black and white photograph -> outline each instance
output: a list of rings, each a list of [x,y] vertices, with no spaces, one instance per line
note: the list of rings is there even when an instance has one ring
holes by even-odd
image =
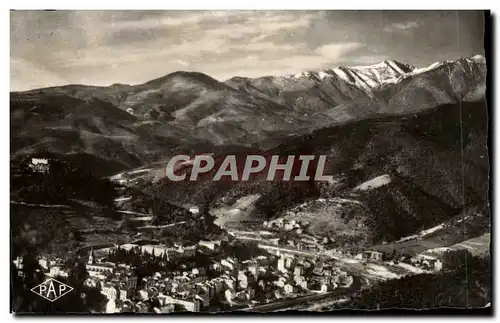
[[[491,58],[487,49],[490,11],[462,10],[11,10],[10,19],[10,130],[10,236],[10,313],[15,314],[114,314],[147,315],[261,313],[335,313],[347,310],[365,311],[369,314],[397,309],[424,314],[428,309],[478,310],[491,308],[492,296],[490,169],[491,111],[490,88]]]

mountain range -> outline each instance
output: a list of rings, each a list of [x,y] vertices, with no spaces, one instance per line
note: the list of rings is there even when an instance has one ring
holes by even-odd
[[[430,109],[441,105],[484,100],[486,84],[486,65],[484,57],[478,56],[436,63],[424,69],[394,61],[385,61],[371,66],[341,67],[319,71],[311,71],[285,76],[268,76],[256,78],[235,77],[223,82],[199,72],[176,72],[140,85],[115,84],[107,87],[71,85],[11,93],[11,155],[14,159],[34,153],[45,151],[65,155],[76,160],[90,161],[91,165],[100,164],[89,171],[107,175],[164,160],[176,153],[212,152],[220,150],[253,148],[263,150],[271,149],[282,143],[284,139],[310,133],[315,130],[382,115],[406,115]]]
[[[287,76],[268,76],[257,78],[235,77],[222,82],[199,72],[176,72],[140,85],[115,84],[107,87],[71,85],[11,93],[11,164],[37,153],[47,152],[63,156],[95,176],[106,176],[134,187],[150,198],[181,206],[198,205],[203,213],[208,210],[217,215],[218,210],[226,210],[242,219],[260,221],[290,215],[311,219],[312,229],[335,237],[340,245],[356,242],[369,245],[395,240],[446,221],[472,209],[487,216],[489,166],[487,146],[486,63],[483,56],[440,62],[421,68],[393,61],[385,61],[371,66],[341,67],[319,71],[309,71]],[[217,160],[228,154],[235,154],[240,161],[248,154],[309,155],[327,155],[326,173],[334,177],[329,183],[304,182],[269,182],[259,175],[247,182],[209,181],[170,182],[164,175],[167,159],[177,154],[211,153]]]

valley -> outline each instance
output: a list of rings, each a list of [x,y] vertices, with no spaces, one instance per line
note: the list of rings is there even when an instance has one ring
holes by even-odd
[[[152,287],[162,290],[158,277],[179,287],[151,298],[171,297],[171,302],[189,302],[193,309],[228,308],[252,311],[285,308],[332,307],[364,301],[358,291],[396,288],[390,284],[411,284],[428,275],[443,284],[457,273],[448,265],[462,254],[478,262],[478,271],[489,256],[491,217],[488,199],[490,169],[488,148],[485,58],[479,55],[454,61],[438,62],[422,69],[392,60],[369,66],[343,67],[298,73],[293,75],[252,78],[235,77],[223,82],[198,72],[177,72],[137,85],[116,84],[108,87],[71,85],[11,93],[11,217],[12,255],[19,262],[24,256],[55,263],[64,276],[74,263],[95,255],[99,261],[87,263],[88,268],[100,267],[88,284],[110,282],[101,271],[119,265],[144,278],[127,297],[148,297]],[[305,155],[316,158],[306,168],[293,162],[290,181],[269,177],[266,167],[245,174],[247,156],[260,156],[263,161]],[[210,286],[226,286],[212,300],[199,305],[199,286],[184,282],[186,278]],[[236,168],[228,180],[217,180],[228,156],[232,156]],[[211,169],[197,170],[202,158],[213,161]],[[171,166],[168,161],[181,154],[191,158]],[[184,171],[184,178],[172,178],[173,169]],[[293,181],[299,173],[309,176],[308,180]],[[350,280],[354,287],[340,287]],[[327,180],[318,181],[318,172]]]

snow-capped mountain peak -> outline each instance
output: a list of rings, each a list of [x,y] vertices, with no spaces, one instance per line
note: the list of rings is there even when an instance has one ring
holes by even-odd
[[[347,83],[352,84],[366,91],[370,91],[374,88],[378,87],[386,83],[391,83],[410,72],[415,68],[415,67],[394,61],[384,61],[373,65],[348,67],[341,66],[333,69],[329,69],[318,71],[309,71],[298,73],[288,78],[301,79],[305,78],[314,80],[323,81],[324,79],[333,78],[339,79]]]
[[[347,67],[341,66],[331,69],[316,71],[304,71],[284,78],[289,79],[301,80],[305,79],[322,82],[326,79],[335,78],[357,87],[370,94],[373,89],[382,87],[384,85],[397,83],[406,78],[426,72],[447,64],[454,63],[451,61],[440,61],[421,68],[392,60],[387,60],[372,65]],[[472,56],[474,57],[463,59],[469,64],[485,63],[485,58],[481,55]]]

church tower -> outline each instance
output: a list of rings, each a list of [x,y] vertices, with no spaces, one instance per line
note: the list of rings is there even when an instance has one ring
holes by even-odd
[[[93,247],[91,247],[91,248],[88,260],[88,264],[94,264],[95,259],[93,251]]]

